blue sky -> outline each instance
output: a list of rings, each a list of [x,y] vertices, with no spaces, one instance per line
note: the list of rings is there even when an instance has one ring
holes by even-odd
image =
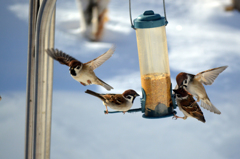
[[[204,70],[225,65],[229,66],[215,81],[213,85],[205,87],[212,102],[223,114],[217,115],[202,108],[206,121],[205,125],[194,118],[173,120],[169,118],[157,120],[148,120],[141,118],[142,113],[105,115],[103,112],[105,108],[100,100],[83,93],[87,89],[107,93],[100,86],[91,86],[85,87],[73,80],[68,71],[67,67],[56,62],[54,64],[53,102],[52,123],[51,158],[61,159],[70,158],[120,158],[160,158],[210,158],[226,159],[231,158],[239,158],[240,134],[239,113],[240,109],[238,100],[240,87],[238,83],[240,67],[240,53],[239,49],[240,43],[240,13],[236,11],[230,12],[224,12],[224,6],[231,2],[227,0],[198,0],[194,1],[188,0],[166,0],[167,14],[169,23],[166,28],[168,44],[169,59],[172,82],[175,87],[175,78],[178,73],[183,71],[195,74]],[[112,0],[109,5],[109,21],[106,25],[102,42],[89,42],[81,34],[79,27],[79,15],[75,1],[62,1],[57,1],[57,9],[55,43],[55,47],[69,54],[83,62],[90,61],[110,48],[112,44],[116,44],[116,50],[113,56],[100,67],[96,69],[96,73],[100,78],[114,87],[113,93],[121,93],[127,89],[135,89],[140,93],[141,86],[137,51],[136,36],[135,31],[129,27],[128,2]],[[3,98],[0,102],[0,158],[24,158],[24,146],[26,95],[27,48],[28,40],[28,1],[5,0],[0,2],[1,28],[0,45],[1,49],[0,68],[0,94]],[[132,14],[134,19],[145,10],[151,9],[162,14],[162,2],[154,0],[145,1],[136,0],[132,2]],[[137,98],[132,108],[140,108],[140,102]],[[177,109],[178,114],[182,116],[181,112]]]
[[[2,91],[19,90],[23,90],[25,89],[26,81],[26,72],[27,52],[28,46],[27,48],[28,40],[28,25],[27,21],[24,21],[20,19],[12,12],[7,8],[11,5],[13,5],[18,1],[10,1],[5,0],[1,1],[0,11],[1,19],[1,34],[0,38],[1,44],[1,60],[0,67],[1,77],[5,77],[1,79],[1,93]],[[15,73],[9,71],[13,69]]]

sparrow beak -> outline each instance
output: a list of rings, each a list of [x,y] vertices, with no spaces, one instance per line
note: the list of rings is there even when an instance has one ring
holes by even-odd
[[[141,96],[138,94],[133,95],[136,97],[137,96]]]

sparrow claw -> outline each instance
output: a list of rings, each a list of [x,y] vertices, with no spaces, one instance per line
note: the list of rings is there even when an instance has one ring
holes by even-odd
[[[179,118],[181,118],[175,115],[172,117],[172,119],[177,120]]]
[[[177,117],[175,113],[172,114],[175,115],[171,118],[177,120],[178,117],[179,119],[178,115]]]

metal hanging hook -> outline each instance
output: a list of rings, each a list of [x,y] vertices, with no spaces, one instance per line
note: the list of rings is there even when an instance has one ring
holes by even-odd
[[[135,31],[135,28],[132,21],[131,8],[131,0],[129,0],[129,13],[131,26]]]
[[[163,0],[163,5],[164,11],[164,15],[166,23],[167,26],[168,20],[167,22],[166,9],[165,4],[165,0]]]
[[[131,26],[135,31],[135,28],[133,24],[131,10],[131,0],[129,0],[129,13]],[[168,20],[167,22],[166,9],[165,4],[165,0],[163,0],[163,1],[164,15],[166,23],[167,26]]]

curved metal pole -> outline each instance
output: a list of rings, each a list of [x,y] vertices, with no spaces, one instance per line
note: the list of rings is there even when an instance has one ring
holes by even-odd
[[[53,60],[49,58],[45,52],[46,48],[54,46],[54,39],[55,17],[55,6],[56,0],[45,0],[41,1],[40,8],[39,7],[40,0],[30,0],[30,14],[29,27],[29,47],[28,72],[27,95],[26,136],[25,153],[25,159],[46,159],[50,158],[50,143],[51,121],[51,114],[52,92],[52,84],[53,64]]]
[[[33,0],[30,0],[29,3],[29,22],[28,48],[28,59],[27,78],[27,84],[26,93],[27,91],[26,100],[26,130],[25,137],[25,159],[32,158],[33,146],[33,141],[32,143],[33,137],[33,132],[32,127],[33,129],[33,125],[34,117],[33,119],[34,107],[33,103],[34,85],[34,76],[33,74],[35,70],[35,66],[34,62],[35,58],[34,54],[35,48],[35,43],[34,45],[35,39],[36,17],[38,9],[37,1]]]
[[[48,80],[48,72],[52,74],[52,70],[49,69],[48,66],[53,64],[53,62],[45,52],[45,49],[49,46],[47,45],[49,38],[48,31],[53,11],[55,7],[56,0],[43,0],[38,14],[36,30],[36,39],[35,43],[36,57],[35,83],[36,88],[35,91],[35,110],[34,143],[34,158],[38,159],[50,157],[45,154],[50,154],[50,136],[46,136],[46,133],[50,135],[51,127],[51,122],[49,126],[49,120],[51,121],[51,115],[46,115],[52,112],[47,112],[47,103],[51,103],[50,99],[51,101],[52,96],[52,92],[47,90],[49,89],[52,90],[52,79]],[[46,149],[47,146],[49,149]]]

